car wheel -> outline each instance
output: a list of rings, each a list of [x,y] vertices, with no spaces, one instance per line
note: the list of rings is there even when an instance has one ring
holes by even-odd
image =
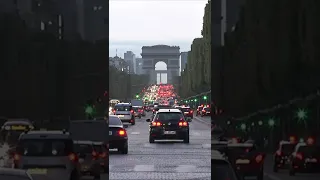
[[[120,154],[128,154],[128,146],[129,145],[125,144],[120,148],[119,147],[119,151],[122,153]]]
[[[262,170],[257,177],[257,180],[263,180],[264,176],[263,170]]]
[[[278,169],[276,165],[274,165],[273,168],[273,172],[278,172]]]
[[[139,119],[141,119],[141,116],[139,116]]]
[[[187,135],[185,137],[183,142],[185,143],[189,143],[189,133],[187,133]]]
[[[289,171],[289,175],[292,176],[296,175],[295,174],[295,169],[294,171],[293,167],[290,167]]]
[[[99,175],[95,175],[94,178],[94,180],[100,180],[101,178],[100,173]]]
[[[135,125],[135,119],[132,123],[131,121],[131,125]]]
[[[149,143],[154,143],[155,142],[154,137],[153,139],[150,135],[149,138]]]

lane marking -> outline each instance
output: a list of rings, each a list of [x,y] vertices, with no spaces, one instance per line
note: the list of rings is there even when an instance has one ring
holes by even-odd
[[[202,134],[198,132],[191,132],[191,134],[189,135],[194,136],[200,136]]]
[[[202,144],[202,147],[205,148],[211,148],[211,144]]]
[[[132,135],[139,135],[141,133],[139,132],[131,132]]]
[[[174,171],[179,172],[194,172],[196,170],[196,166],[192,165],[180,165],[174,169],[176,170]]]
[[[264,175],[273,180],[281,180],[281,178],[277,177],[277,176],[266,173],[264,173]]]
[[[135,171],[140,171],[144,172],[147,171],[151,172],[155,170],[154,165],[135,165],[134,170]]]
[[[155,147],[155,145],[154,144],[146,143],[142,146],[147,147]]]

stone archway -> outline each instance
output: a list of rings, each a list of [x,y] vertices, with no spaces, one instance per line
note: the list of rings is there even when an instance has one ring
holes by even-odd
[[[163,62],[167,64],[167,81],[168,85],[173,83],[173,77],[179,75],[180,65],[180,60],[179,62],[180,54],[180,47],[178,46],[156,45],[154,46],[143,46],[142,49],[142,53],[141,53],[143,64],[142,68],[147,73],[145,74],[149,74],[149,83],[152,84],[156,84],[157,80],[157,73],[155,69],[155,64],[162,61]]]

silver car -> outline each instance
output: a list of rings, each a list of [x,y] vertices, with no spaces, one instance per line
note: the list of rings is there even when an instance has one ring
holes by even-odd
[[[116,104],[114,108],[115,112],[114,115],[118,116],[122,122],[132,123],[130,124],[135,125],[135,116],[133,108],[131,104],[129,103],[119,103],[117,104]]]
[[[73,150],[73,142],[68,132],[62,131],[30,131],[21,134],[13,158],[13,167],[17,169],[24,169],[35,178],[36,177],[42,179],[48,178],[61,180],[63,176],[67,180],[71,179],[74,180],[80,180],[80,166],[78,160],[77,154]]]

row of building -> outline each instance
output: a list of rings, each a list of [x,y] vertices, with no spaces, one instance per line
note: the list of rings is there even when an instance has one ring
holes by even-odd
[[[93,42],[97,40],[108,38],[108,20],[109,18],[108,1],[104,0],[0,0],[0,13],[17,13],[25,21],[27,26],[32,30],[36,32],[41,31],[49,32],[55,34],[59,39],[74,40],[80,39]]]
[[[136,57],[136,55],[131,51],[126,51],[128,52],[124,53],[124,58],[122,58],[116,55],[115,57],[109,57],[109,65],[112,66],[113,66],[122,71],[126,71],[127,73],[134,74],[139,74],[137,75],[145,74],[145,73],[142,67],[143,65],[143,59],[141,58]],[[185,68],[187,61],[188,56],[188,52],[181,52],[180,57],[180,69],[182,72]]]

